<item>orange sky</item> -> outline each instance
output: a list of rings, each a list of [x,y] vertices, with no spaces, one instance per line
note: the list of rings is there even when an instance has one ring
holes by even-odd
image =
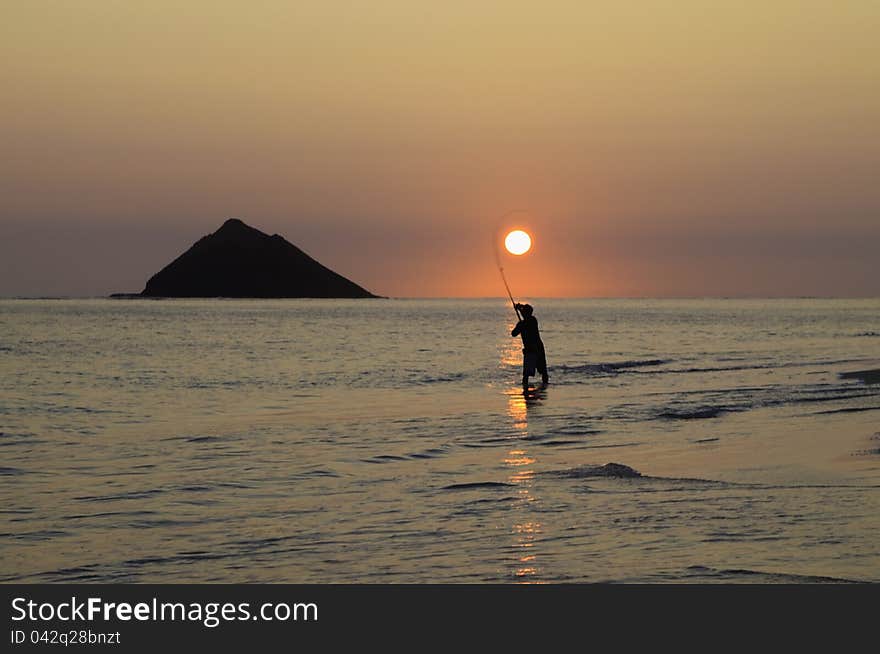
[[[511,208],[528,207],[536,241],[534,254],[507,267],[514,290],[526,295],[878,295],[876,257],[880,236],[880,45],[880,5],[874,1],[676,2],[345,2],[119,1],[33,2],[6,7],[0,31],[0,295],[92,294],[141,289],[148,276],[229,217],[239,217],[264,231],[280,233],[326,264],[379,294],[398,296],[482,296],[503,294],[489,243],[499,217]]]

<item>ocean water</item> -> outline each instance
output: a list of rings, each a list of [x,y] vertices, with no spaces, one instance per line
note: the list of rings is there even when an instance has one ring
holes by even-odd
[[[880,300],[533,300],[548,354],[552,384],[525,396],[519,386],[520,348],[509,335],[514,313],[502,300],[424,300],[154,301],[148,300],[0,300],[0,582],[545,582],[880,581],[880,383],[865,371],[880,369]]]

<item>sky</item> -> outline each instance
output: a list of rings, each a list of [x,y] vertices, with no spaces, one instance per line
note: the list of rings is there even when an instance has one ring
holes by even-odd
[[[378,294],[401,297],[504,295],[493,252],[498,229],[526,226],[535,238],[532,254],[502,260],[512,288],[522,296],[879,296],[880,190],[880,4],[874,0],[768,0],[558,1],[275,0],[29,1],[4,3],[0,26],[0,296],[92,295],[142,290],[147,278],[231,216],[269,233],[279,233],[331,268]]]

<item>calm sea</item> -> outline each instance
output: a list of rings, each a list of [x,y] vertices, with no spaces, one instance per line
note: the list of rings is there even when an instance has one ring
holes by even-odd
[[[872,376],[846,374],[880,368],[880,300],[533,301],[547,348],[552,384],[525,397],[519,387],[520,345],[509,336],[514,314],[502,300],[223,301],[2,300],[0,315],[0,581],[271,582],[631,582],[880,580],[880,386]]]

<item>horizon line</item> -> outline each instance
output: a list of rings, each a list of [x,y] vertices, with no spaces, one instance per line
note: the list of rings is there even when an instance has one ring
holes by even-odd
[[[337,300],[499,300],[510,301],[506,296],[379,296],[369,298],[282,297],[233,297],[225,296],[203,297],[156,297],[142,296],[138,293],[126,294],[122,293],[117,297],[105,295],[0,295],[0,300],[94,300],[105,299],[109,300],[132,299],[157,300]],[[548,296],[532,295],[526,297],[541,300],[791,300],[795,299],[852,300],[861,300],[880,299],[880,295],[853,296],[841,295],[676,295],[651,296],[647,295],[593,296]]]

